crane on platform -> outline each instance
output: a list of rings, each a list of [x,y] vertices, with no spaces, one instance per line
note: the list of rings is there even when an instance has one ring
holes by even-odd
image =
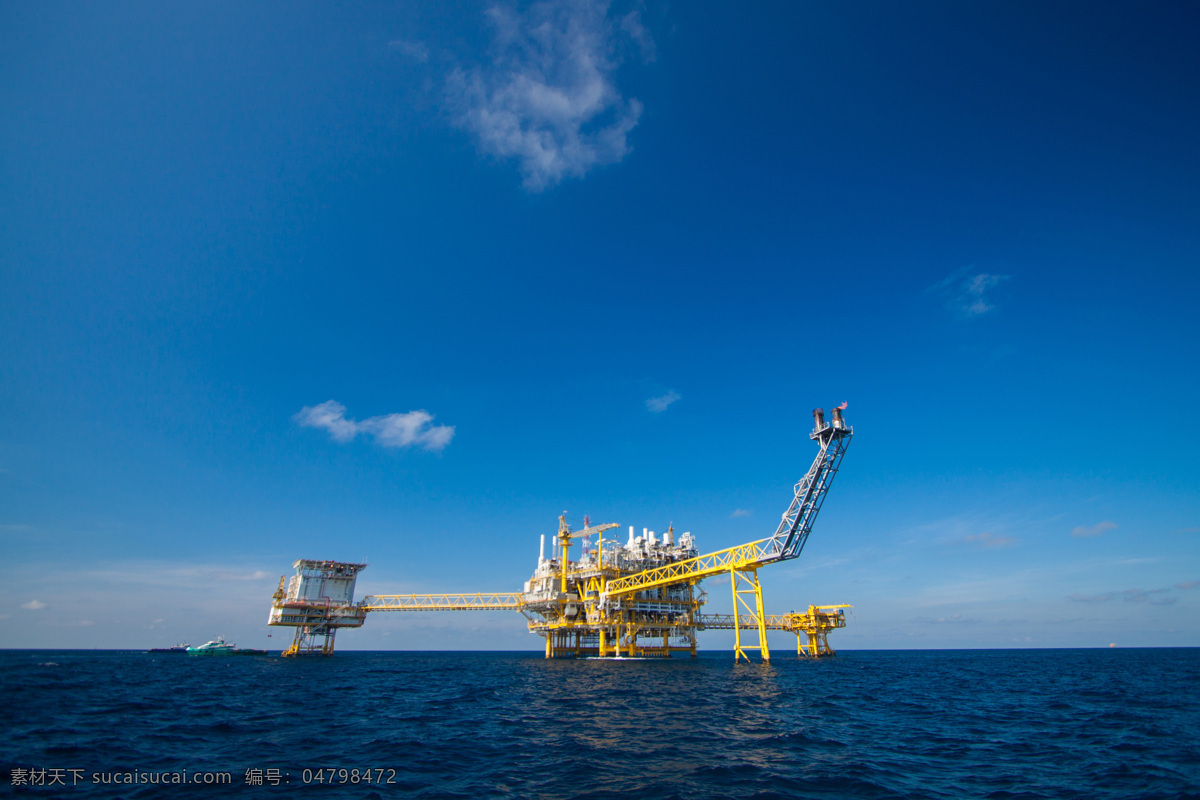
[[[585,516],[585,527],[577,531],[572,531],[566,521],[565,514],[559,516],[559,524],[558,537],[562,553],[560,564],[561,582],[562,591],[566,593],[568,584],[569,549],[572,538],[583,538],[585,550],[587,549],[587,542],[593,532],[598,535],[598,540],[602,539],[603,532],[619,527],[619,523],[609,523],[591,527],[589,519]],[[598,553],[598,558],[602,558],[602,545]]]
[[[696,653],[696,632],[707,629],[732,629],[735,634],[735,659],[751,661],[750,652],[758,649],[762,661],[770,661],[767,630],[785,630],[796,634],[798,655],[831,655],[827,632],[845,626],[844,606],[810,606],[805,614],[766,615],[758,569],[800,556],[854,432],[841,415],[844,405],[832,409],[832,421],[826,424],[822,408],[813,410],[814,427],[809,436],[819,449],[806,474],[795,485],[791,503],[771,537],[700,555],[689,531],[675,538],[673,525],[659,538],[645,527],[640,538],[631,525],[627,545],[602,537],[620,524],[591,525],[585,516],[583,529],[572,531],[564,514],[559,517],[557,557],[546,558],[544,535],[537,567],[522,592],[430,595],[370,595],[353,604],[353,577],[367,565],[297,560],[297,573],[285,590],[283,578],[274,599],[268,624],[296,626],[296,640],[285,656],[311,652],[331,653],[337,627],[360,627],[368,611],[517,610],[527,618],[529,630],[544,637],[547,658],[578,656],[615,657],[669,656],[674,652]],[[732,583],[733,615],[700,615],[707,596],[700,586],[703,579],[727,573]],[[583,552],[577,562],[570,559],[571,542],[578,537],[584,540]],[[597,534],[596,548],[590,548],[590,535]],[[326,584],[333,587],[336,598],[325,593]],[[743,631],[757,632],[757,637],[743,637]]]

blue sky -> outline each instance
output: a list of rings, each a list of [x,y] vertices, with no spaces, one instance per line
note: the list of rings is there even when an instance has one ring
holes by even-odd
[[[359,593],[519,590],[557,516],[693,532],[706,551],[768,536],[813,455],[810,409],[844,402],[857,436],[802,558],[762,572],[769,609],[851,602],[855,616],[835,642],[843,648],[1200,645],[1200,382],[1197,365],[1200,240],[1200,19],[1189,4],[760,4],[440,3],[328,7],[322,4],[2,4],[0,14],[0,418],[0,646],[139,647],[223,635],[247,646],[266,646],[269,594],[295,558],[368,559]],[[343,649],[538,649],[517,614],[380,615],[339,641]],[[709,611],[728,610],[728,582],[712,581]]]

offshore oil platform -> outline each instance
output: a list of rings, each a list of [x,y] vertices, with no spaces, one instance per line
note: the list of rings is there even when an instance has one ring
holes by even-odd
[[[621,525],[609,523],[572,530],[562,516],[549,556],[543,534],[537,567],[520,592],[429,595],[373,595],[354,602],[356,577],[368,564],[297,559],[291,579],[282,576],[271,607],[268,625],[295,627],[293,643],[282,655],[332,655],[337,630],[362,626],[369,612],[512,610],[525,615],[530,631],[544,637],[546,658],[585,657],[616,658],[669,657],[678,652],[696,656],[698,631],[723,629],[735,631],[735,660],[746,659],[757,649],[763,662],[771,660],[766,631],[781,630],[796,634],[798,656],[816,657],[834,654],[826,639],[829,631],[846,626],[845,605],[809,606],[806,612],[766,615],[758,569],[799,557],[854,432],[841,415],[846,403],[832,410],[832,421],[826,424],[823,409],[814,409],[814,427],[809,436],[820,447],[808,471],[794,487],[794,496],[772,537],[701,555],[690,531],[676,536],[672,526],[660,536],[644,527],[640,537],[630,525],[626,543],[603,536]],[[705,578],[728,574],[732,583],[733,613],[719,616],[699,613],[708,596],[700,585]],[[582,545],[578,560],[571,560],[572,543],[578,538]]]

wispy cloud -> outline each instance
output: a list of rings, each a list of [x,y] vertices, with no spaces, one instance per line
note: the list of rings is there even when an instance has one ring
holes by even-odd
[[[973,625],[980,624],[981,620],[973,618],[965,618],[960,614],[954,614],[952,615],[938,618],[922,617],[914,618],[914,622],[928,624],[948,623]]]
[[[218,582],[252,583],[276,578],[275,573],[258,569],[240,568],[230,569],[222,566],[203,564],[198,565],[155,562],[136,562],[132,561],[109,567],[105,566],[79,571],[79,578],[114,585],[128,584],[180,588],[207,585]]]
[[[1200,526],[1194,526],[1190,527],[1186,527],[1174,530],[1173,533],[1179,534],[1183,534],[1200,533]]]
[[[621,17],[620,22],[620,28],[638,47],[645,62],[650,63],[656,60],[656,45],[650,33],[643,23],[638,10],[633,10]]]
[[[942,297],[947,306],[960,318],[968,319],[980,316],[995,310],[996,305],[989,295],[991,290],[1012,277],[1008,275],[978,272],[969,267],[957,271],[930,287],[927,291]]]
[[[1114,591],[1093,595],[1086,595],[1075,593],[1069,594],[1068,599],[1078,602],[1095,603],[1119,600],[1132,603],[1148,603],[1156,605],[1170,605],[1176,603],[1178,598],[1174,596],[1174,592],[1190,590],[1200,586],[1200,581],[1191,580],[1178,583],[1171,586],[1147,590],[1133,588],[1121,591]]]
[[[332,399],[315,406],[305,407],[292,418],[301,426],[325,429],[336,442],[348,442],[361,434],[373,437],[376,443],[384,447],[395,448],[414,446],[433,451],[440,451],[446,447],[454,436],[455,426],[432,425],[433,416],[424,410],[396,413],[372,417],[359,421],[347,418],[345,406]]]
[[[414,61],[421,63],[427,62],[429,58],[429,48],[423,43],[418,41],[400,40],[392,40],[387,43],[387,47]]]
[[[217,580],[259,581],[272,576],[262,570],[257,570],[251,573],[241,573],[226,571],[219,572],[215,576]]]
[[[1107,531],[1115,529],[1119,526],[1110,521],[1103,521],[1091,526],[1076,526],[1070,534],[1074,537],[1084,538],[1101,536]]]
[[[965,542],[975,544],[983,548],[1006,548],[1011,546],[1016,542],[1016,538],[1005,536],[998,536],[988,532],[974,534],[970,534],[965,537]]]
[[[912,535],[904,540],[904,546],[930,545],[942,548],[960,548],[964,545],[992,549],[1008,548],[1020,541],[1014,536],[1005,535],[1003,531],[1013,529],[1026,530],[1037,524],[1026,516],[1016,516],[1010,513],[1000,515],[985,513],[966,513],[904,528],[902,535]]]
[[[34,599],[21,604],[20,608],[27,610],[41,610],[47,608],[47,604],[38,600]]]
[[[1090,603],[1120,600],[1127,602],[1140,603],[1148,602],[1157,605],[1169,605],[1175,603],[1178,598],[1171,596],[1155,597],[1170,591],[1170,588],[1147,590],[1134,588],[1118,592],[1112,592],[1090,596],[1073,593],[1067,597],[1073,601]]]
[[[738,508],[733,511],[730,515],[731,518],[737,518],[748,517],[752,516],[752,510]]]
[[[539,192],[569,177],[581,177],[595,166],[619,162],[629,151],[628,136],[641,115],[642,105],[634,98],[625,99],[615,84],[614,74],[621,61],[621,40],[636,42],[647,60],[653,59],[653,41],[635,12],[625,16],[615,25],[608,15],[608,3],[603,0],[551,0],[537,3],[522,12],[510,7],[493,6],[488,12],[495,29],[494,54],[487,68],[455,68],[448,81],[448,97],[460,126],[474,134],[484,152],[518,161],[526,190]]]
[[[651,412],[660,413],[664,411],[671,405],[681,399],[681,395],[673,390],[671,390],[660,396],[649,398],[646,401],[646,406]]]

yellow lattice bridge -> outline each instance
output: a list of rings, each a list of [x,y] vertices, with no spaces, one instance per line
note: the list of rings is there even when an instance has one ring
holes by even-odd
[[[523,605],[523,593],[474,593],[470,594],[422,594],[366,596],[358,606],[368,611],[447,611],[470,610],[520,610]]]

